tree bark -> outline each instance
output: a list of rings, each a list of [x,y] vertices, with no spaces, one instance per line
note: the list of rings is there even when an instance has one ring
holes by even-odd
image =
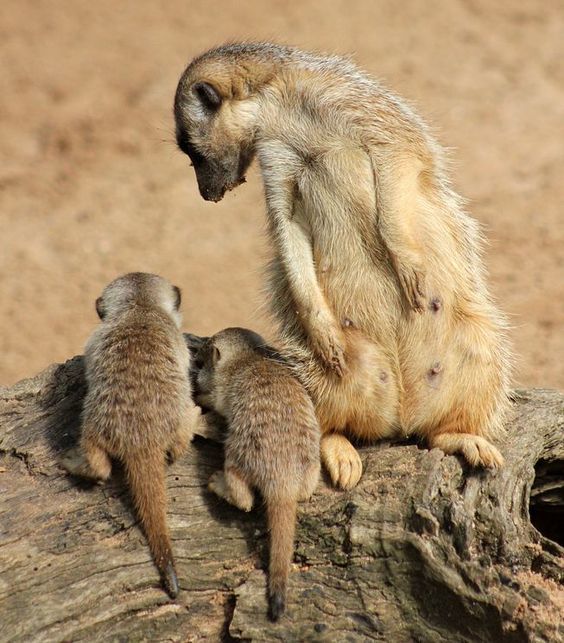
[[[472,472],[459,458],[413,445],[385,443],[360,449],[365,472],[357,488],[345,494],[322,483],[311,501],[300,505],[294,566],[289,580],[288,611],[279,624],[271,624],[267,618],[265,565],[268,542],[262,510],[246,515],[211,496],[206,489],[207,478],[221,465],[221,445],[197,436],[185,458],[168,469],[168,515],[182,593],[172,602],[160,588],[158,575],[135,517],[118,466],[106,486],[88,484],[69,477],[56,463],[61,451],[76,443],[84,385],[83,360],[78,357],[0,392],[0,641],[223,641],[241,640],[264,641],[556,641],[564,638],[564,548],[540,534],[530,522],[529,511],[536,464],[539,474],[532,496],[534,508],[554,539],[563,536],[553,521],[562,520],[564,504],[564,396],[554,391],[520,391],[515,396],[507,436],[501,447],[507,463],[498,473]]]

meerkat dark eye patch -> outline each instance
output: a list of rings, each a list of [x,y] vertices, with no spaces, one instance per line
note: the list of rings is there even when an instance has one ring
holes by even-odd
[[[197,95],[205,107],[211,110],[217,110],[220,106],[222,102],[222,98],[218,91],[214,86],[207,82],[199,82],[194,85],[194,90]]]
[[[175,297],[175,301],[174,306],[176,311],[178,311],[180,307],[181,303],[182,296],[181,295],[181,291],[179,287],[175,286],[173,286],[174,295]]]
[[[177,141],[177,145],[180,150],[189,157],[194,167],[198,167],[205,163],[205,157],[193,146],[185,132],[178,131],[176,137]]]
[[[103,303],[103,299],[102,297],[98,297],[95,303],[96,311],[101,321],[102,320],[103,320],[105,316],[106,311]]]

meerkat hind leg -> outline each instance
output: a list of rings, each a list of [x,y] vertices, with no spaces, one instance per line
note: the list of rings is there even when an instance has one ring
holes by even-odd
[[[332,433],[322,436],[321,441],[321,458],[324,465],[328,471],[334,485],[346,490],[351,489],[356,486],[359,481],[362,474],[362,462],[357,451],[346,437],[337,433]]]
[[[306,470],[298,499],[300,501],[305,501],[310,499],[316,488],[319,481],[320,473],[320,467],[318,462],[309,466]]]
[[[168,460],[171,464],[184,455],[192,438],[193,434],[201,431],[200,427],[203,421],[199,407],[195,407],[195,410],[191,409],[189,414],[180,421],[176,430],[168,447],[167,454]]]
[[[232,469],[227,469],[224,471],[216,471],[210,478],[208,485],[208,489],[234,506],[246,512],[251,511],[254,501],[254,495],[252,490],[246,481]]]
[[[504,460],[498,449],[484,438],[477,435],[466,433],[441,433],[429,438],[429,444],[431,448],[436,447],[440,449],[447,454],[453,454],[457,453],[463,455],[470,465],[477,467],[495,468],[503,466]]]
[[[82,445],[70,449],[61,457],[61,464],[72,474],[101,482],[107,480],[111,473],[111,461],[106,451],[100,447],[88,441],[84,441]]]

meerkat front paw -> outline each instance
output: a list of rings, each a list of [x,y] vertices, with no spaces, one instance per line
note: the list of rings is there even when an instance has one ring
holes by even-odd
[[[422,269],[415,267],[403,265],[398,265],[398,273],[402,289],[407,300],[410,306],[415,312],[422,313],[425,307],[425,275]]]
[[[322,437],[321,442],[321,459],[329,474],[334,485],[348,491],[357,485],[361,477],[363,468],[361,459],[357,451],[346,437],[339,434],[330,434]]]
[[[324,364],[340,377],[346,373],[345,346],[344,338],[340,330],[332,320],[323,319],[319,314],[310,325],[309,332],[309,337],[314,351],[322,360]]]

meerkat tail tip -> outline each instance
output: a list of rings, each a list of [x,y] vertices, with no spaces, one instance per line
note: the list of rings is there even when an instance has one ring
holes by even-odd
[[[164,587],[169,596],[174,599],[178,596],[179,590],[177,575],[172,561],[169,561],[166,566],[162,572],[162,578]]]
[[[283,614],[285,610],[285,600],[283,592],[279,591],[274,591],[269,597],[269,616],[270,620],[274,622],[278,621]]]

